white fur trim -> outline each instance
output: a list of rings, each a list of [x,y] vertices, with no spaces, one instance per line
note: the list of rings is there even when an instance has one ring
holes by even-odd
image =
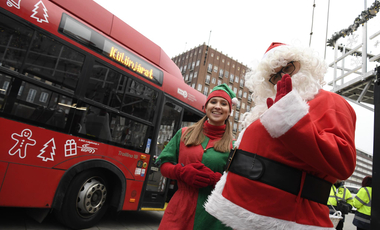
[[[233,98],[232,99],[232,104],[235,105],[238,103],[238,99],[235,97]]]
[[[241,142],[243,136],[246,129],[245,127],[239,134],[238,138],[237,139],[234,144],[234,147],[238,148]]]
[[[277,138],[284,134],[292,127],[303,117],[307,114],[309,109],[309,105],[304,101],[295,89],[293,90],[271,106],[268,110],[264,112],[260,118],[261,123],[262,123],[268,132],[273,138]]]
[[[217,184],[211,194],[208,198],[204,205],[206,211],[218,219],[223,223],[232,228],[236,230],[249,230],[253,229],[258,230],[334,230],[334,228],[328,228],[316,226],[306,225],[299,224],[295,222],[278,219],[271,217],[256,214],[249,211],[233,203],[222,196],[222,191],[223,191],[228,173],[225,172]]]

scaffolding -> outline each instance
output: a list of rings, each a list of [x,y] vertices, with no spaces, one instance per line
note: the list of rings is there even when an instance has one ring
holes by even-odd
[[[366,0],[364,0],[364,9],[351,26],[334,34],[331,39],[325,43],[334,49],[334,61],[328,65],[334,69],[332,81],[327,84],[332,87],[331,91],[343,96],[347,100],[374,112],[374,127],[373,168],[372,172],[373,180],[372,202],[371,219],[371,230],[380,229],[380,197],[375,195],[380,193],[380,142],[375,140],[380,139],[380,68],[377,63],[380,63],[380,51],[376,54],[368,53],[368,44],[370,43],[380,47],[380,30],[367,37],[367,21],[375,16],[379,10],[380,4],[377,0],[367,9]],[[358,34],[353,33],[362,25],[362,42],[354,47],[351,47],[354,39],[350,39],[350,44],[342,44],[337,42],[352,34],[353,38]],[[357,61],[357,65],[353,68],[349,68],[347,61],[350,57]],[[369,68],[370,65],[375,67]]]

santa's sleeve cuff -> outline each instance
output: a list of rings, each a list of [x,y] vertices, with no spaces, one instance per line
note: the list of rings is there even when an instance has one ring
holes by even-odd
[[[309,105],[302,99],[296,90],[292,90],[291,92],[286,95],[277,102],[272,105],[260,118],[261,122],[268,132],[273,138],[277,138],[284,134],[292,127],[303,117],[307,114],[309,109]]]

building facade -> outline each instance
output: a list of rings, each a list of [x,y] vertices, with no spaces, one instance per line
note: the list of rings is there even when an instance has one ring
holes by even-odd
[[[247,66],[241,63],[225,54],[214,49],[209,46],[203,44],[176,56],[172,59],[179,68],[187,84],[196,89],[205,95],[208,96],[212,89],[219,84],[226,83],[236,94],[239,103],[231,108],[233,110],[229,119],[233,130],[234,137],[237,138],[241,128],[239,122],[240,116],[251,109],[254,105],[251,98],[251,93],[245,86],[245,82],[244,77],[247,71],[249,70]]]
[[[345,185],[360,188],[363,178],[366,176],[372,175],[373,161],[373,156],[365,153],[357,149],[356,166],[354,173],[345,181]]]

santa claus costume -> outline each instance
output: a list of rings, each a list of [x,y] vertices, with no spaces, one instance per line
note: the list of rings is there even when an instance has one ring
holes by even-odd
[[[343,180],[347,179],[354,171],[356,162],[356,151],[354,141],[356,115],[351,106],[340,96],[322,89],[324,75],[327,69],[325,63],[316,56],[311,49],[276,43],[272,43],[261,61],[257,66],[246,78],[246,86],[253,91],[253,98],[256,106],[242,118],[244,127],[235,144],[236,148],[230,167],[224,174],[205,204],[206,211],[220,220],[225,224],[237,230],[244,229],[293,229],[307,230],[334,229],[329,216],[329,210],[326,204],[331,185],[338,179]],[[274,70],[287,65],[292,62],[296,62],[300,64],[298,72],[282,78],[276,86],[269,82],[270,75],[275,74]]]

